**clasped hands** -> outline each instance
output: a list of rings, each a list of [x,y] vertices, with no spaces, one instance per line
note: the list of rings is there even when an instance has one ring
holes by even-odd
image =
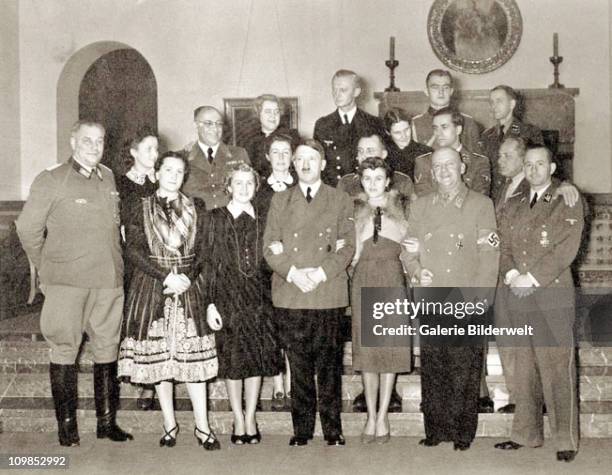
[[[164,287],[163,294],[166,295],[172,294],[173,295],[179,295],[183,293],[189,289],[191,285],[190,279],[184,274],[176,274],[172,272],[168,274],[163,283]]]
[[[519,298],[523,298],[528,296],[534,293],[536,289],[533,281],[528,274],[518,274],[513,277],[508,284],[512,293]]]

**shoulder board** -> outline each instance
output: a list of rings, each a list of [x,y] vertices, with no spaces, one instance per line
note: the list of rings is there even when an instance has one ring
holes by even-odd
[[[341,177],[340,180],[347,179],[351,179],[358,176],[357,173],[352,172],[354,173],[349,173]]]
[[[62,166],[65,163],[60,163],[53,165],[45,169],[47,171],[51,171],[56,169]]]
[[[396,176],[403,177],[401,178],[406,178],[410,179],[410,177],[406,174],[402,172],[398,171],[393,171],[393,175]]]
[[[432,152],[429,152],[425,153],[416,157],[415,160],[416,160],[427,157],[428,156],[430,156],[434,153]]]
[[[463,113],[464,112],[460,112],[460,114],[464,117],[468,118],[473,119],[473,117],[471,115]]]
[[[487,156],[480,153],[474,152],[470,152],[472,156],[474,156],[488,160],[490,159]]]
[[[426,115],[423,113],[420,114],[418,114],[414,116],[412,120],[415,120],[424,116]]]
[[[107,166],[103,164],[102,165],[101,163],[97,165],[102,169],[111,173],[113,173],[111,169]]]

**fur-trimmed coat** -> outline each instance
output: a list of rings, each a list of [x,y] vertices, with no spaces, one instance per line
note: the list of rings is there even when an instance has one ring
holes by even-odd
[[[409,199],[399,193],[395,189],[385,193],[386,199],[385,204],[381,206],[382,212],[382,221],[381,230],[378,235],[399,243],[407,234],[408,230],[407,221],[409,213]],[[376,208],[368,203],[368,197],[365,193],[361,193],[354,199],[354,215],[356,239],[356,251],[352,263],[353,268],[357,263],[363,248],[363,243],[368,239],[373,236],[374,226],[374,219]]]

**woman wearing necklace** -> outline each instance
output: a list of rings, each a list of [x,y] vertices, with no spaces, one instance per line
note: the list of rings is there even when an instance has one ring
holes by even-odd
[[[270,164],[272,171],[268,177],[261,185],[254,199],[255,205],[262,216],[266,217],[272,198],[275,193],[284,191],[294,186],[297,182],[297,177],[290,167],[295,145],[294,139],[290,134],[276,133],[266,139],[266,159]],[[273,377],[273,391],[271,405],[272,411],[280,411],[289,410],[291,385],[290,371],[288,362],[285,356],[283,366],[284,371]],[[271,307],[271,289],[272,271],[264,262],[264,270],[266,297]]]
[[[264,230],[265,221],[259,210],[250,204],[258,185],[258,175],[249,165],[240,164],[228,173],[226,184],[232,199],[226,207],[213,210],[209,213],[206,225],[208,237],[207,247],[209,255],[205,272],[207,283],[207,302],[211,302],[208,307],[207,320],[210,327],[217,331],[216,336],[219,365],[218,377],[226,380],[226,385],[234,418],[233,432],[231,438],[233,444],[255,444],[262,441],[255,415],[262,377],[277,375],[280,370],[281,356],[271,315],[271,307],[265,293],[267,282],[263,273],[262,237]],[[246,405],[243,413],[242,400],[243,385]]]
[[[361,342],[361,287],[392,287],[405,289],[404,273],[399,257],[401,250],[400,243],[407,233],[407,201],[394,190],[389,191],[392,173],[391,169],[385,160],[375,157],[365,159],[360,165],[358,170],[365,193],[360,194],[355,202],[356,253],[352,263],[354,270],[351,293],[352,311],[352,337],[353,369],[361,371],[367,408],[367,420],[361,439],[363,443],[387,443],[390,437],[390,429],[388,417],[388,406],[397,373],[411,371],[411,349],[409,345],[402,347],[362,347]],[[379,408],[377,413],[377,399]]]
[[[154,168],[159,155],[159,139],[156,133],[149,127],[142,127],[128,144],[129,151],[126,162],[129,167],[128,172],[117,177],[116,186],[121,198],[122,212],[122,223],[126,223],[125,211],[132,208],[134,202],[138,201],[142,198],[153,194],[157,188]],[[148,410],[153,409],[155,391],[153,385],[143,385],[137,403],[137,407],[142,410]],[[127,295],[133,269],[130,262],[125,258],[124,267],[124,288]]]
[[[220,444],[209,426],[206,405],[206,381],[216,376],[218,367],[213,336],[209,334],[204,315],[204,284],[201,273],[203,265],[202,260],[208,251],[201,248],[205,207],[202,201],[191,199],[179,191],[189,171],[188,161],[182,152],[169,152],[161,156],[155,167],[158,189],[154,194],[134,202],[126,212],[125,230],[126,238],[126,256],[134,270],[126,300],[119,356],[119,375],[135,383],[155,385],[164,420],[164,434],[159,443],[161,447],[174,447],[179,430],[173,406],[173,382],[185,382],[192,403],[195,421],[194,434],[199,444],[207,450],[219,450]]]

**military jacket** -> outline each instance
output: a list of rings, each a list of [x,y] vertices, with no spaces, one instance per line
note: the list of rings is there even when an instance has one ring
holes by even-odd
[[[208,210],[224,206],[229,203],[230,198],[225,189],[224,181],[228,172],[236,165],[243,163],[251,164],[247,152],[242,148],[221,143],[211,165],[197,141],[193,146],[188,157],[190,164],[190,173],[187,181],[183,184],[182,191],[189,196],[201,198],[205,203]]]
[[[326,166],[322,173],[323,182],[335,187],[342,176],[354,172],[356,164],[357,146],[360,137],[376,134],[384,138],[384,126],[381,119],[358,108],[350,124],[343,124],[337,110],[328,115],[318,119],[315,124],[313,137],[323,145],[325,152]]]
[[[264,236],[264,257],[274,272],[272,280],[272,298],[274,307],[294,309],[323,309],[344,307],[348,305],[348,279],[346,270],[352,259],[355,249],[355,233],[353,217],[353,201],[347,193],[322,183],[320,188],[312,201],[308,204],[300,187],[296,186],[282,192],[275,193],[270,204]],[[286,278],[292,266],[298,268],[322,266],[328,280],[319,284],[313,292],[303,293],[292,283],[287,282]],[[280,241],[283,246],[283,252],[275,256],[268,247],[274,241]],[[340,238],[346,242],[342,249],[336,251],[336,243]]]
[[[491,177],[491,171],[489,159],[483,155],[469,151],[465,146],[462,146],[459,152],[462,160],[466,167],[466,170],[463,176],[463,180],[467,187],[488,196],[490,191]],[[418,157],[415,161],[415,188],[417,196],[422,196],[435,190],[435,186],[432,175],[432,152]]]
[[[447,203],[437,191],[417,198],[412,204],[408,224],[408,236],[417,238],[420,244],[419,251],[415,253],[410,253],[403,249],[400,258],[413,283],[417,283],[420,270],[424,268],[434,273],[432,287],[495,287],[497,282],[500,240],[496,232],[496,224],[494,208],[491,200],[479,193],[462,186],[458,195]]]
[[[16,223],[18,233],[25,251],[39,272],[41,284],[69,286],[83,288],[117,288],[123,285],[123,263],[121,255],[119,226],[120,222],[119,194],[116,189],[112,171],[103,165],[98,165],[99,174],[94,171],[88,179],[80,173],[78,163],[72,160],[46,170],[37,176],[31,187],[29,196]]]

